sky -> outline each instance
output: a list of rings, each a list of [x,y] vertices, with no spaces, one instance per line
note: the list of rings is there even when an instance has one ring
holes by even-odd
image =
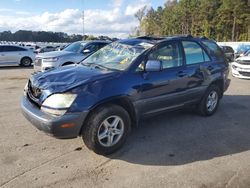
[[[96,36],[101,35],[106,35],[112,37],[117,37],[122,38],[127,37],[136,26],[138,26],[138,22],[134,16],[135,12],[144,6],[156,8],[159,6],[163,6],[166,0],[0,0],[0,31],[9,30],[13,32],[20,30],[46,31],[63,32],[70,34],[83,34],[83,26],[82,13],[84,9],[84,30],[85,34],[91,34]]]

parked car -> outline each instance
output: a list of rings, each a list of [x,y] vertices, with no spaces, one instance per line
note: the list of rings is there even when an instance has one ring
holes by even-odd
[[[58,138],[73,138],[81,135],[87,147],[99,154],[110,154],[120,148],[127,138],[132,126],[137,126],[141,118],[154,115],[163,112],[180,109],[189,106],[195,106],[201,115],[210,116],[215,113],[224,92],[228,87],[230,82],[228,78],[229,66],[223,52],[216,43],[205,38],[194,38],[190,36],[161,38],[142,37],[131,39],[126,39],[111,43],[84,60],[79,64],[66,66],[33,75],[28,82],[25,88],[21,104],[24,116],[39,129]]]
[[[237,59],[239,57],[244,56],[245,53],[249,50],[250,50],[250,45],[247,45],[243,44],[241,45],[237,48],[237,49],[235,53],[235,59]]]
[[[33,50],[23,47],[14,45],[0,45],[0,65],[19,65],[27,67],[32,65],[33,62],[35,58],[35,53],[34,55]]]
[[[56,50],[56,47],[51,46],[47,46],[45,47],[39,48],[35,50],[35,53],[40,53],[51,52]]]
[[[234,51],[232,47],[228,46],[220,46],[222,49],[225,55],[229,62],[233,62],[234,60]]]
[[[246,51],[243,55],[244,56],[250,56],[250,49]]]
[[[231,68],[232,75],[235,77],[246,79],[250,79],[250,50],[249,50],[243,55],[245,56],[242,56],[236,59],[236,61],[232,63]]]
[[[39,71],[44,71],[53,68],[67,65],[71,64],[78,63],[82,60],[87,56],[93,53],[106,45],[110,43],[111,42],[103,41],[79,41],[73,43],[69,45],[61,51],[56,51],[47,53],[39,54],[36,57],[34,68],[36,72]]]

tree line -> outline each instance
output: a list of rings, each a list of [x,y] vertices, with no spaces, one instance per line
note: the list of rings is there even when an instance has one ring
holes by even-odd
[[[138,11],[135,15],[140,24],[136,31],[136,35],[169,35],[181,35],[190,34],[196,36],[204,36],[219,41],[250,41],[250,0],[168,0],[164,5],[159,7],[156,9],[144,7]]]
[[[73,42],[83,40],[94,40],[98,39],[103,40],[116,40],[116,38],[111,38],[107,36],[100,36],[96,37],[92,35],[83,35],[75,34],[69,35],[65,33],[61,32],[57,32],[37,31],[32,31],[20,30],[13,33],[10,31],[6,31],[0,32],[0,41],[9,41],[28,42]]]

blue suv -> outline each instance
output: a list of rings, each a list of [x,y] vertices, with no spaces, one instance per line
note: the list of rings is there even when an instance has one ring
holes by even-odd
[[[110,154],[120,148],[127,138],[132,126],[137,126],[141,118],[159,113],[183,108],[189,106],[195,106],[201,115],[209,116],[215,113],[224,92],[228,88],[230,81],[228,77],[229,70],[227,60],[219,46],[213,41],[206,38],[195,38],[191,36],[175,36],[166,38],[142,37],[121,40],[111,43],[90,56],[77,65],[70,65],[32,75],[25,87],[21,105],[24,116],[39,129],[58,138],[73,138],[81,135],[84,142],[88,148],[99,154]]]

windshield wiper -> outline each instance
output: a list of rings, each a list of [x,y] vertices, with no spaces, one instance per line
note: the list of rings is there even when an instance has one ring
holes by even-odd
[[[109,70],[109,68],[99,64],[95,63],[81,63],[88,66],[94,66],[92,67],[102,69]]]

